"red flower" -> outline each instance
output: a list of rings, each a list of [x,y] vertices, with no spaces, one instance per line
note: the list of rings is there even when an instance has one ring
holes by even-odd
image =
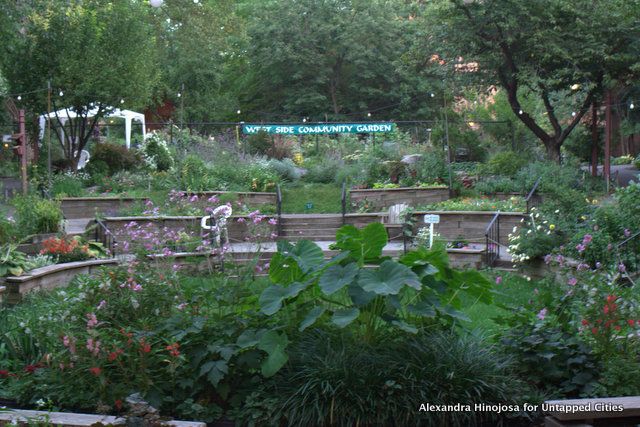
[[[37,370],[39,366],[37,365],[27,365],[26,367],[25,365],[24,371],[28,373],[33,373]]]
[[[595,327],[591,329],[591,332],[595,335],[597,335],[598,331],[598,328],[595,328]]]
[[[166,351],[167,349],[173,357],[178,357],[180,354],[179,350],[178,350],[180,346],[179,343],[176,343],[169,345],[166,347]]]
[[[101,373],[101,368],[99,367],[93,367],[88,369],[94,376],[99,376]]]
[[[107,357],[108,361],[112,362],[113,361],[117,359],[119,355],[123,353],[123,350],[121,349],[117,349],[114,351],[109,353]]]
[[[635,323],[635,320],[631,319],[628,319],[627,322],[628,323],[630,327],[634,327]]]
[[[588,320],[584,319],[581,321],[581,322],[583,326],[585,326],[589,324]]]
[[[0,378],[6,378],[10,376],[10,372],[6,370],[0,370]]]
[[[614,328],[616,331],[620,331],[621,330],[621,326],[619,325],[615,325]]]
[[[140,350],[144,353],[149,353],[151,350],[151,345],[145,342],[144,338],[140,340]]]
[[[121,399],[116,399],[114,403],[115,408],[119,411],[122,409],[123,403]]]

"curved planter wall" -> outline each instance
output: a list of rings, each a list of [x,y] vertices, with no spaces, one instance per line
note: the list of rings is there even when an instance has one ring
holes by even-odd
[[[4,279],[5,293],[5,301],[11,304],[17,303],[22,297],[22,295],[35,290],[50,290],[60,287],[64,287],[76,276],[82,274],[90,274],[100,267],[107,265],[112,265],[118,262],[113,259],[101,259],[99,260],[91,260],[51,265],[33,270],[22,276],[9,276]]]

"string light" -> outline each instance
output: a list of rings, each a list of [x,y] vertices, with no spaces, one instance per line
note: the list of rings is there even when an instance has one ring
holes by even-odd
[[[301,120],[303,121],[301,122],[306,123],[307,120],[306,117]]]
[[[22,98],[19,94],[16,99],[19,101],[23,100],[22,99]]]
[[[367,117],[371,118],[369,117],[371,117],[371,113],[369,112],[367,113]]]
[[[523,114],[523,110],[520,109],[518,112],[519,115],[522,115]]]
[[[240,113],[241,115],[241,111],[239,108],[237,111],[238,116]]]
[[[634,109],[635,107],[633,102],[631,102],[631,104],[629,106],[630,109]]]
[[[179,98],[181,97],[181,93],[179,91],[177,94],[178,99]]]
[[[59,95],[60,97],[64,96],[64,94],[62,90],[60,90]]]
[[[436,96],[435,95],[434,93],[430,93],[430,97],[432,98]]]
[[[575,117],[576,116],[576,112],[575,111],[571,113],[572,117]]]
[[[124,102],[124,99],[121,99],[120,102],[122,104],[124,104],[125,100]]]

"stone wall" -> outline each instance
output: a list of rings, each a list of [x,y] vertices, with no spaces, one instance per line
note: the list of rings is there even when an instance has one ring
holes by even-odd
[[[449,189],[438,187],[413,187],[409,188],[373,189],[352,189],[349,193],[350,201],[352,206],[367,203],[371,208],[386,209],[397,204],[406,204],[414,207],[443,201],[449,199]]]

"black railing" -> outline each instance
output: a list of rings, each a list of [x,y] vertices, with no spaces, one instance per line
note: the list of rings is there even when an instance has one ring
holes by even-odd
[[[277,218],[277,228],[276,232],[278,237],[282,236],[282,197],[281,190],[279,185],[280,184],[276,185],[276,194],[277,200],[276,198]]]
[[[346,221],[347,205],[347,198],[346,181],[343,181],[341,191],[341,201],[342,225],[345,225]]]
[[[102,243],[105,248],[108,252],[111,257],[115,257],[115,252],[116,240],[114,236],[103,221],[97,218],[95,220],[95,228],[94,233],[95,241]]]
[[[486,245],[485,254],[485,262],[488,267],[493,267],[500,257],[500,211],[497,211],[487,227],[485,233],[485,241]]]
[[[621,252],[624,251],[626,246],[632,241],[640,237],[640,230],[616,245],[616,251],[618,266],[618,268],[622,276],[627,278],[634,286],[635,284],[625,266],[624,270],[620,267],[625,265],[625,261],[629,261],[633,264],[638,264],[639,258],[639,252],[637,247],[626,251],[625,259],[623,259]],[[628,259],[628,254],[635,258],[633,259]]]
[[[536,207],[541,203],[541,197],[537,194],[537,190],[539,186],[541,181],[541,177],[539,177],[534,184],[532,188],[525,198],[526,206],[526,212],[530,214],[531,208]]]

